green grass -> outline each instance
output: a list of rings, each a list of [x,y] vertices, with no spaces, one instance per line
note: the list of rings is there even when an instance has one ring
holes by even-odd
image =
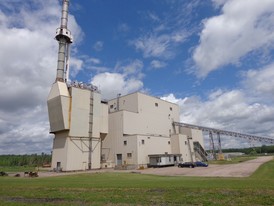
[[[261,166],[251,177],[245,178],[216,178],[194,177],[173,177],[133,174],[134,173],[101,173],[74,175],[45,178],[28,178],[0,177],[0,205],[274,205],[274,160]]]
[[[232,164],[244,162],[250,160],[256,159],[258,157],[254,156],[239,156],[232,158],[229,160],[211,160],[210,159],[209,164]]]
[[[0,166],[0,171],[9,172],[22,172],[29,171],[27,172],[32,171],[36,171],[36,167],[24,166]]]

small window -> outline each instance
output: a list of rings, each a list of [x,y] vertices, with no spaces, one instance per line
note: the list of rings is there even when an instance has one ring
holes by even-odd
[[[132,158],[132,153],[127,153],[127,158]]]
[[[170,107],[170,111],[172,111],[172,107]]]
[[[102,154],[101,157],[101,161],[105,161],[106,160],[105,155],[106,154]]]
[[[113,105],[110,105],[110,109],[113,109]]]
[[[187,145],[187,141],[185,141],[185,145]]]
[[[149,139],[150,139],[150,137],[146,137]]]
[[[124,141],[124,145],[127,145],[127,141]]]
[[[169,146],[170,145],[170,141],[168,141]]]
[[[158,103],[155,103],[155,106],[158,107]]]
[[[142,140],[142,144],[145,144],[145,140]]]

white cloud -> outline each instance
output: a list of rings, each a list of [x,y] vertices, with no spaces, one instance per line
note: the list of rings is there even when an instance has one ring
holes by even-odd
[[[135,75],[135,77],[139,79],[143,77],[142,69],[143,67],[144,66],[142,61],[140,60],[136,59],[132,61],[130,61],[120,62],[120,61],[116,63],[114,70],[116,71],[120,71],[125,75]]]
[[[172,56],[172,52],[169,50],[170,38],[168,35],[161,35],[159,36],[152,35],[148,36],[142,37],[132,42],[137,50],[139,50],[143,52],[143,56],[146,58],[149,57],[163,57],[168,58]]]
[[[95,75],[91,81],[92,84],[98,87],[101,92],[104,99],[111,99],[116,97],[119,93],[123,95],[137,91],[143,88],[143,84],[140,80],[132,78],[127,78],[125,75],[117,73],[113,73],[105,72],[106,73],[102,73]]]
[[[141,34],[139,37],[129,42],[134,46],[136,50],[142,53],[144,58],[161,58],[166,60],[173,59],[178,53],[178,47],[185,43],[190,35],[195,31],[198,24],[190,21],[195,18],[194,11],[199,5],[199,1],[195,0],[190,2],[180,1],[172,1],[160,2],[165,4],[166,8],[165,12],[159,12],[149,11],[145,13],[141,13],[142,17],[145,16],[150,20],[152,27],[149,29],[145,29],[146,32]],[[190,22],[192,23],[190,26]]]
[[[57,62],[57,56],[58,44],[54,39],[54,34],[56,29],[60,24],[61,8],[57,1],[53,0],[45,1],[41,0],[37,1],[32,0],[24,1],[12,1],[4,0],[0,2],[0,17],[1,21],[0,28],[1,47],[0,54],[0,59],[1,65],[0,70],[2,91],[0,93],[0,154],[11,153],[50,152],[52,141],[49,131],[46,103],[47,98],[51,85],[55,81]],[[77,44],[83,35],[81,30],[72,16],[69,16],[69,26],[77,40],[74,44]],[[76,72],[80,70],[78,58],[71,58],[72,66],[72,72]]]
[[[242,0],[229,0],[225,1],[215,1],[213,2],[223,6],[221,15],[204,20],[204,27],[200,36],[200,43],[194,51],[193,58],[197,66],[196,76],[201,77],[205,77],[209,73],[220,68],[225,65],[232,64],[236,64],[240,62],[241,58],[249,54],[250,52],[262,49],[273,48],[274,38],[274,1],[264,0],[248,0],[250,1]]]
[[[243,93],[241,91],[233,90],[232,91],[224,92],[221,95],[211,99],[204,100],[204,101],[197,97],[188,97],[181,99],[176,97],[172,94],[167,95],[162,99],[179,104],[181,112],[180,117],[180,121],[182,122],[215,128],[222,129],[256,135],[270,137],[274,138],[273,122],[274,120],[274,107],[269,106],[257,103],[250,104],[246,100]],[[251,142],[244,141],[239,146],[239,141],[237,141],[238,145],[234,144],[233,137],[223,139],[226,148],[235,147],[248,146]]]
[[[69,61],[70,65],[69,63],[70,67],[70,77],[75,78],[79,72],[80,71],[82,70],[83,64],[84,63],[83,60],[75,58],[70,58],[70,63]]]
[[[166,66],[166,63],[158,60],[152,60],[150,64],[152,68],[153,68],[157,69],[162,68]]]
[[[274,117],[273,94],[273,66],[272,64],[264,68],[257,70],[251,70],[245,73],[244,73],[242,81],[242,88],[231,90],[222,90],[220,89],[210,92],[205,100],[197,96],[193,96],[182,98],[176,98],[174,94],[165,95],[162,99],[178,104],[180,107],[180,121],[182,122],[199,125],[239,132],[274,138],[274,131],[273,127]],[[225,138],[224,145],[227,147],[250,146],[250,142],[244,141],[240,145],[236,145],[234,141],[229,138]],[[239,144],[239,140],[235,142]]]
[[[169,59],[174,57],[176,54],[176,49],[180,44],[184,42],[189,35],[188,31],[181,30],[180,31],[176,31],[169,34],[165,34],[155,35],[154,33],[146,36],[143,36],[131,42],[135,47],[136,49],[137,50],[142,52],[144,57],[146,58],[151,57],[160,57],[165,59]]]
[[[221,6],[227,2],[227,0],[212,0],[212,1],[215,5],[216,7],[220,7]]]
[[[100,64],[101,63],[100,59],[96,58],[90,58],[86,61],[94,64]]]
[[[250,70],[249,70],[243,73],[243,77],[246,79],[243,81],[243,85],[248,93],[250,97],[263,99],[270,100],[266,102],[268,102],[271,104],[273,103],[274,97],[273,93],[274,89],[274,80],[273,82],[274,76],[274,63],[273,63],[261,69],[255,70],[256,69]],[[269,98],[264,98],[267,97]]]
[[[126,94],[141,90],[143,87],[143,82],[140,80],[143,78],[144,74],[142,73],[143,63],[143,62],[137,59],[131,61],[129,60],[121,62],[117,62],[114,69],[112,69],[116,72],[108,72],[100,73],[96,75],[91,79],[91,83],[94,85],[98,87],[101,92],[104,99],[110,99],[114,98],[119,94],[126,95]]]

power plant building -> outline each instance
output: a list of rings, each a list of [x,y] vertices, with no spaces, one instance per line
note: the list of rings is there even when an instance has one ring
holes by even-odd
[[[206,159],[204,147],[202,131],[197,129],[181,127],[175,124],[179,122],[180,111],[178,105],[138,92],[124,96],[120,96],[107,102],[101,100],[101,94],[95,86],[76,82],[69,83],[68,79],[69,73],[69,46],[72,42],[72,36],[67,28],[69,0],[63,0],[63,4],[61,22],[61,26],[57,29],[55,38],[59,43],[57,70],[56,80],[53,84],[47,100],[50,126],[50,132],[55,135],[53,143],[52,158],[52,169],[59,171],[70,171],[94,169],[106,168],[135,169],[140,167],[173,165],[181,161],[193,161]]]
[[[202,158],[195,151],[193,142],[197,142],[203,146],[203,140],[202,131],[178,127],[173,126],[173,122],[179,122],[179,106],[161,99],[137,92],[108,101],[109,113],[109,132],[102,144],[102,167],[120,167],[135,168],[151,166],[156,166],[173,165],[181,161],[194,161]]]

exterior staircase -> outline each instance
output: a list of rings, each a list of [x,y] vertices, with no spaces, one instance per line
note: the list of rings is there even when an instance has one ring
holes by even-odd
[[[195,141],[194,143],[193,141],[194,149],[195,153],[199,155],[202,161],[207,161],[207,153],[201,145],[200,143]]]

